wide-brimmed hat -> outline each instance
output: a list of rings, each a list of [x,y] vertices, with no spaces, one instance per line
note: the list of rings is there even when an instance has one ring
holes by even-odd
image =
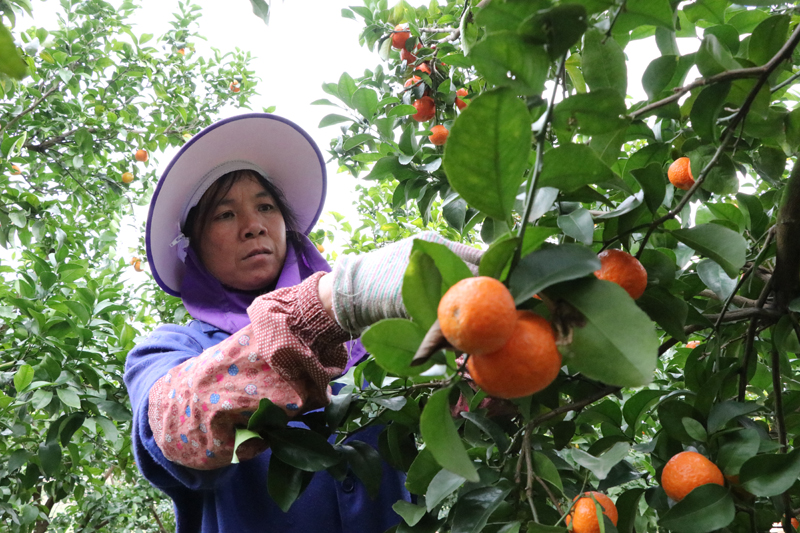
[[[204,129],[189,140],[172,160],[162,175],[151,200],[146,230],[146,246],[149,265],[158,285],[169,294],[179,296],[185,267],[182,258],[186,241],[181,229],[190,208],[195,205],[211,184],[224,174],[233,170],[248,169],[257,171],[283,192],[288,205],[296,215],[298,226],[297,230],[307,234],[318,220],[326,196],[326,170],[321,152],[309,135],[294,123],[272,114],[251,113],[222,120]]]

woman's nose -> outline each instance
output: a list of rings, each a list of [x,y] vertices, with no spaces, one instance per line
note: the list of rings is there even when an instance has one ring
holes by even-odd
[[[266,235],[267,229],[265,225],[257,213],[249,213],[243,221],[242,230],[242,234],[245,239],[253,238],[260,235]]]

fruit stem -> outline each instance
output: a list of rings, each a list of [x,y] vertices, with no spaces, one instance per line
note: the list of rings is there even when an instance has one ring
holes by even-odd
[[[516,249],[509,272],[509,279],[521,258],[522,245],[527,225],[533,206],[538,179],[541,173],[544,147],[548,126],[552,119],[553,110],[559,84],[565,67],[566,53],[561,59],[557,68],[556,80],[547,109],[543,118],[541,129],[536,133],[536,159],[533,170],[530,175],[526,199],[526,204],[524,214],[520,226],[518,234],[519,243]]]

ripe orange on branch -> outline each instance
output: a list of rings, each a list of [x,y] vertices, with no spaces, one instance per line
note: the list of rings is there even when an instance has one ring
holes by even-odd
[[[436,125],[431,128],[432,135],[428,136],[431,143],[437,146],[444,145],[448,137],[449,131],[442,125]]]
[[[677,189],[688,190],[694,185],[695,181],[692,175],[690,160],[688,157],[680,157],[671,164],[668,170],[668,179]]]
[[[232,92],[237,93],[241,91],[238,81],[235,80],[230,83],[229,88]]]
[[[712,483],[722,486],[724,485],[724,476],[718,467],[703,455],[693,451],[684,451],[673,456],[664,467],[661,476],[661,484],[668,497],[676,501],[680,501],[696,488],[702,485]]]
[[[411,115],[413,119],[419,122],[424,122],[433,118],[436,110],[434,100],[428,96],[424,96],[416,101],[412,104],[417,110],[417,114]]]
[[[135,160],[139,162],[145,162],[149,159],[148,153],[146,150],[142,149],[138,149],[135,153]]]
[[[391,37],[392,47],[396,49],[404,49],[406,42],[411,36],[410,32],[402,25],[396,25]]]
[[[467,369],[474,381],[489,395],[508,399],[528,396],[544,389],[554,381],[562,365],[561,355],[557,348],[555,335],[549,322],[541,316],[529,311],[517,311],[514,329],[508,341],[498,350],[488,353],[478,354],[472,353],[467,361]]]
[[[575,502],[570,512],[566,518],[567,527],[571,526],[573,533],[600,533],[600,527],[597,516],[595,501],[602,507],[604,515],[608,517],[615,526],[618,524],[618,512],[614,503],[608,496],[599,492],[588,492],[575,498]]]
[[[134,177],[133,173],[129,172],[124,172],[121,176],[121,181],[126,184],[130,184],[134,179]]]
[[[633,299],[638,299],[644,293],[647,283],[647,271],[637,259],[625,251],[616,249],[609,249],[598,254],[601,264],[601,268],[595,272],[595,276],[599,279],[613,282],[619,285],[628,292]]]
[[[470,354],[478,354],[492,352],[502,347],[508,340],[514,331],[516,319],[516,310],[514,300],[507,288],[498,280],[484,276],[462,279],[454,285],[445,293],[439,303],[437,313],[443,335],[457,349]]]

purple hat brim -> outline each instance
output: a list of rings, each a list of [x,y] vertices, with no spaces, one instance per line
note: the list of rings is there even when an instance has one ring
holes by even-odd
[[[160,178],[150,203],[146,229],[146,247],[149,266],[158,285],[167,293],[179,297],[185,266],[178,254],[180,248],[173,243],[180,235],[180,219],[199,181],[212,169],[226,162],[236,160],[250,161],[266,171],[268,179],[283,192],[289,205],[296,214],[300,231],[307,235],[318,220],[325,202],[327,183],[326,170],[323,156],[313,139],[297,125],[290,121],[272,114],[253,113],[240,115],[219,121],[204,129],[190,139],[174,157]]]

